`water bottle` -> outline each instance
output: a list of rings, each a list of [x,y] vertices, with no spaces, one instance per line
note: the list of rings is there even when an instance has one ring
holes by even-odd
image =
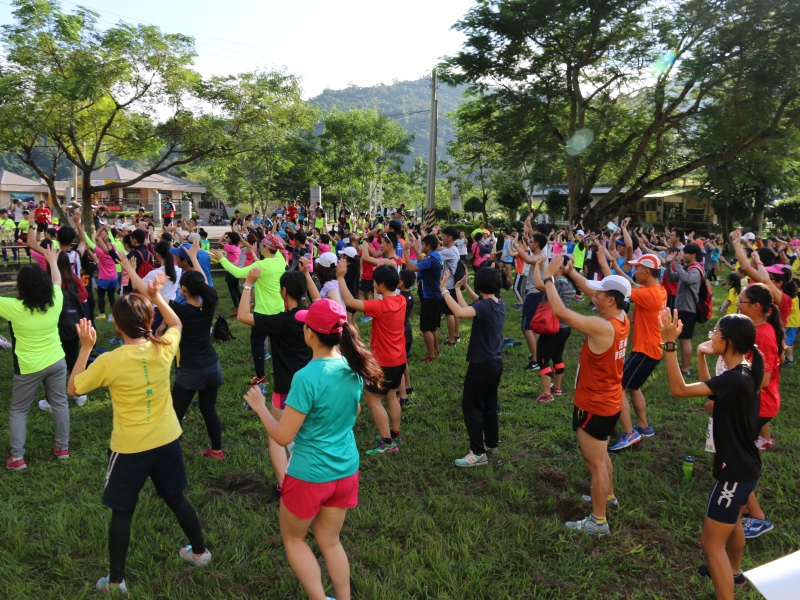
[[[682,479],[683,483],[687,483],[691,481],[693,469],[694,462],[693,458],[689,456],[684,459],[682,468],[683,472],[683,477]]]

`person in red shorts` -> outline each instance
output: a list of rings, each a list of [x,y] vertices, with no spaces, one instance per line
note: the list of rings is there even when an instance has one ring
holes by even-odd
[[[347,265],[345,259],[340,259],[336,269],[342,299],[347,307],[362,312],[366,315],[373,317],[370,345],[373,354],[383,370],[383,380],[374,384],[367,384],[365,388],[366,402],[370,408],[380,439],[376,448],[367,451],[367,455],[387,454],[396,453],[402,440],[400,433],[402,406],[397,400],[396,392],[402,381],[405,373],[407,359],[404,344],[398,342],[405,339],[405,318],[407,301],[397,290],[400,280],[397,270],[390,265],[380,265],[374,271],[373,276],[375,293],[381,296],[381,300],[362,301],[354,298],[350,290],[343,286]],[[389,415],[380,401],[385,396]]]
[[[319,563],[306,540],[310,526],[323,557],[338,600],[351,600],[349,560],[339,538],[348,509],[358,505],[359,456],[353,430],[360,407],[360,399],[364,382],[373,385],[382,381],[383,371],[361,340],[357,329],[347,322],[347,314],[343,306],[329,299],[319,299],[307,310],[299,310],[294,317],[304,324],[305,343],[312,349],[312,361],[294,374],[281,421],[275,421],[266,406],[264,395],[258,386],[253,386],[243,398],[260,418],[269,436],[282,446],[295,442],[282,489],[280,511],[280,528],[288,561],[309,597],[315,600],[326,598]]]

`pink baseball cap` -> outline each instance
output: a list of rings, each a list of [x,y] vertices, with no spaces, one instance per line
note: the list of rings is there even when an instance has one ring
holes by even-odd
[[[296,320],[305,323],[309,328],[318,333],[322,334],[339,333],[347,319],[347,314],[344,308],[338,303],[326,298],[323,298],[312,303],[309,309],[298,311],[295,316]]]
[[[769,273],[778,274],[782,275],[785,274],[785,269],[791,269],[787,265],[779,264],[775,264],[764,268]]]
[[[800,239],[793,239],[790,243],[790,245],[795,246],[800,246]]]
[[[660,259],[656,256],[652,254],[644,254],[637,260],[628,261],[631,266],[643,266],[647,268],[654,269],[660,269],[661,267]]]

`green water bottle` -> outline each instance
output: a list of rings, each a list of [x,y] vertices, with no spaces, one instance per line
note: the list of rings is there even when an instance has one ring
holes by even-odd
[[[682,468],[683,472],[683,477],[682,479],[683,483],[688,483],[691,481],[693,469],[694,462],[693,458],[689,456],[684,459]]]

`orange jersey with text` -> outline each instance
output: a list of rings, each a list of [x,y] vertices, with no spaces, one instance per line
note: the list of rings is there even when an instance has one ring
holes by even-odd
[[[613,344],[605,352],[598,354],[591,351],[586,337],[580,355],[574,391],[574,405],[580,409],[599,416],[611,416],[621,412],[623,370],[630,327],[630,321],[624,316],[624,322],[614,317],[607,319],[615,329]]]

